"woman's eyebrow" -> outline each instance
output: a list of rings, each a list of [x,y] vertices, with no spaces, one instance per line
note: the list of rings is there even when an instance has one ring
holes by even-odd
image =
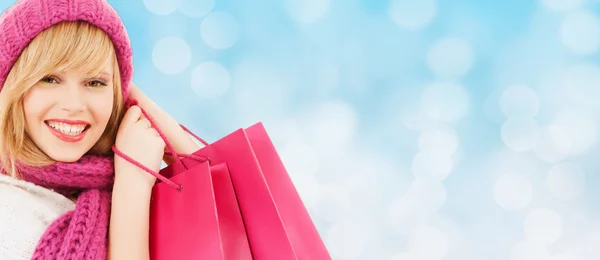
[[[112,76],[112,73],[105,71],[104,71],[100,73],[100,75],[111,76]]]

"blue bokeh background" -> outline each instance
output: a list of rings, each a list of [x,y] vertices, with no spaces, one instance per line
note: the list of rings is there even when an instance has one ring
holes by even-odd
[[[134,48],[135,82],[156,102],[194,132],[212,142],[237,129],[261,121],[266,125],[305,203],[334,259],[447,260],[559,260],[600,259],[600,225],[598,201],[598,116],[600,112],[600,24],[598,0],[460,1],[426,0],[266,0],[252,1],[216,0],[108,0],[122,16]],[[2,9],[15,2],[2,0]]]

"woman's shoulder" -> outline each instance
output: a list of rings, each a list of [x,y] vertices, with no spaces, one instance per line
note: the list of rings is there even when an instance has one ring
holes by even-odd
[[[13,203],[26,204],[22,206],[30,206],[39,209],[43,208],[44,209],[61,214],[67,211],[74,209],[75,203],[69,199],[62,195],[49,189],[39,186],[29,182],[8,176],[9,175],[0,174],[0,204],[8,204]]]
[[[74,209],[75,205],[71,200],[53,191],[31,183],[2,174],[0,174],[0,259],[30,259],[37,243],[48,226],[59,217],[70,210]]]

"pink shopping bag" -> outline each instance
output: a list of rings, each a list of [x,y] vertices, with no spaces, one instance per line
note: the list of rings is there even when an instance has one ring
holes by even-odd
[[[327,260],[331,258],[300,197],[262,123],[258,123],[246,129],[240,129],[201,149],[194,154],[195,156],[206,157],[210,158],[212,163],[225,163],[228,167],[245,226],[253,257],[258,260]]]
[[[179,191],[163,182],[156,184],[153,189],[150,213],[150,239],[151,259],[203,259],[244,260],[253,259],[250,250],[243,222],[226,164],[217,164],[209,167],[208,162],[201,163],[184,158],[185,165],[191,165],[190,170],[185,170],[184,164],[173,164],[160,171],[165,176],[174,176],[168,179],[183,186]]]

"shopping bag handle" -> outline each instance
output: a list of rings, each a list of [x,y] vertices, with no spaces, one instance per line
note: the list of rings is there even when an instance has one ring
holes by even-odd
[[[158,126],[152,118],[144,109],[140,107],[142,113],[149,121],[151,125],[158,133],[165,143],[167,147],[168,151],[165,151],[165,154],[173,156],[177,162],[181,164],[187,169],[180,157],[188,158],[194,160],[201,162],[208,161],[210,164],[210,158],[206,157],[202,157],[190,154],[177,153],[170,142],[169,142],[164,133],[160,130]],[[125,154],[121,151],[113,144],[112,148],[113,152],[127,161],[156,177],[158,179],[170,186],[180,191],[183,189],[182,185],[175,183],[167,178],[161,175],[157,172],[150,169]],[[204,140],[193,133],[187,128],[180,124],[183,130],[192,136],[206,146],[209,144]],[[128,99],[126,103],[126,107],[127,109],[132,106],[138,105],[137,99]]]

